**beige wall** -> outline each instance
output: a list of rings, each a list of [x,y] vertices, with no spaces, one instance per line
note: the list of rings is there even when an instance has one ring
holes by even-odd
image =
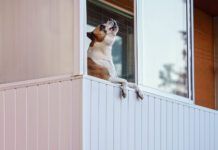
[[[215,76],[216,80],[215,78],[216,82],[215,86],[216,92],[216,109],[218,109],[218,17],[215,17],[214,20],[214,35],[215,41],[214,39],[215,51]]]
[[[0,83],[22,80],[37,78],[53,75],[68,73],[72,72],[73,64],[73,0],[0,0]]]

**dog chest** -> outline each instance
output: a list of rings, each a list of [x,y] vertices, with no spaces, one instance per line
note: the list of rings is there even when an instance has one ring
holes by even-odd
[[[101,66],[97,64],[90,58],[89,57],[87,61],[88,65],[87,63],[88,67],[88,74],[92,76],[100,78],[106,80],[108,80],[110,77],[109,71],[106,67],[102,66]]]

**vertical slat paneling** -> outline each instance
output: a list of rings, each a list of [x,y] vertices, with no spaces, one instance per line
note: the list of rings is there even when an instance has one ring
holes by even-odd
[[[66,117],[67,115],[67,130],[65,134],[68,138],[66,143],[68,146],[63,150],[80,150],[83,148],[82,145],[83,144],[82,137],[83,130],[82,129],[82,106],[82,97],[83,91],[82,82],[84,82],[80,79],[76,80],[69,82],[66,81],[66,85],[64,89],[68,92],[65,93],[66,100],[67,98],[68,100],[66,103],[67,106],[63,107],[63,109],[66,108],[68,109],[65,115]],[[71,134],[68,133],[73,133]]]
[[[145,96],[143,101],[142,102],[142,150],[148,149],[148,109],[149,111],[148,106],[149,108],[148,103],[148,95],[144,94]],[[161,111],[161,108],[160,109]]]
[[[195,150],[195,144],[194,146],[195,142],[195,109],[191,107],[190,106],[189,119],[189,134],[190,142],[189,140],[190,145],[189,150]]]
[[[16,99],[15,90],[11,89],[13,90],[9,90],[5,91],[5,150],[14,150],[15,148],[16,139],[15,128],[16,124],[15,120],[15,115],[16,111],[15,104]]]
[[[38,86],[27,87],[27,115],[26,113],[27,119],[27,130],[26,128],[27,134],[27,150],[31,149],[33,150],[37,150],[39,141],[38,143],[39,137],[38,139],[39,123],[39,107],[38,90]]]
[[[160,99],[156,98],[158,99],[155,99],[155,150],[160,150],[161,148],[161,117],[160,119],[161,115],[161,103]]]
[[[166,131],[167,127],[167,118],[166,120],[167,116],[167,104],[165,100],[161,100],[161,146],[162,150],[167,150],[167,139],[166,141],[167,133]],[[151,128],[147,129],[150,130],[150,129]],[[148,138],[150,138],[149,136]]]
[[[212,137],[210,132],[212,130],[210,118],[204,120],[205,116],[209,116],[207,111],[188,105],[176,102],[171,102],[171,100],[166,100],[158,98],[152,94],[145,96],[144,101],[138,101],[135,94],[132,90],[128,91],[128,100],[124,100],[120,99],[120,91],[119,87],[108,85],[105,88],[104,84],[95,82],[94,88],[91,93],[92,106],[90,111],[94,118],[91,118],[91,128],[95,130],[92,134],[97,133],[98,136],[92,135],[90,139],[92,145],[99,144],[95,148],[99,149],[116,150],[120,150],[124,149],[131,150],[138,150],[142,149],[155,150],[172,150],[176,149],[181,150],[199,150],[201,144],[207,149],[211,149]],[[204,140],[205,144],[200,143],[200,138],[203,139],[208,138]],[[97,123],[93,123],[93,119],[97,121]],[[207,137],[201,137],[201,134],[205,135]],[[105,97],[107,99],[106,104],[104,101]],[[208,124],[204,122],[208,120]],[[102,133],[106,133],[105,137]],[[93,86],[93,80],[92,82],[92,88]]]
[[[210,143],[209,145],[210,141],[210,138],[211,140],[210,135],[210,116],[209,112],[205,112],[205,118],[204,122],[205,126],[204,129],[205,127],[205,141],[204,139],[205,143],[205,148],[204,149],[210,150]]]
[[[216,113],[215,116],[215,149],[217,150],[218,148],[218,113]]]
[[[38,148],[38,143],[39,137],[38,139],[39,123],[39,117],[38,119],[39,113],[39,107],[38,90],[38,86],[32,86],[27,88],[27,122],[27,150],[37,150]]]
[[[135,137],[134,135],[135,139],[134,137],[135,141],[135,149],[138,150],[142,150],[142,126],[141,127],[142,119],[141,121],[142,113],[141,115],[142,111],[141,104],[141,100],[137,99],[135,92],[132,91],[130,92],[133,92],[134,96],[134,99],[133,99],[135,102]]]
[[[159,98],[151,94],[145,95],[145,99],[142,101],[137,100],[135,92],[129,89],[127,99],[121,99],[119,87],[93,81],[77,79],[79,80],[57,82],[49,84],[19,88],[5,91],[0,91],[0,144],[0,150],[49,150],[47,149],[57,150],[104,150],[142,150],[146,149],[151,150],[208,150],[216,150],[218,145],[217,137],[218,133],[218,116],[216,112],[211,111],[190,105],[187,105]],[[4,143],[6,144],[4,149]]]
[[[0,91],[0,150],[4,150],[5,138],[4,134],[5,132],[5,104],[3,96],[3,91]]]
[[[172,150],[172,141],[173,141],[172,137],[173,133],[172,132],[173,128],[172,124],[173,126],[173,118],[172,111],[173,113],[172,106],[172,102],[167,102],[167,130],[166,128],[167,136],[166,134],[167,138],[167,150]]]
[[[79,143],[80,138],[79,135],[75,134],[78,132],[72,132],[75,130],[79,132],[79,128],[78,125],[80,122],[81,116],[78,116],[78,109],[82,109],[79,107],[79,103],[80,95],[79,90],[81,90],[79,80],[77,80],[72,83],[71,81],[65,81],[61,82],[61,86],[60,101],[61,108],[60,114],[61,112],[60,125],[60,149],[63,150],[73,149],[73,142],[75,147],[76,146],[81,143]],[[74,139],[72,134],[76,135],[79,137],[74,137]],[[74,126],[74,128],[71,127]]]
[[[121,105],[120,92],[120,88],[116,87],[114,87],[114,99],[113,97],[114,101],[114,150],[120,150],[121,146],[120,147],[121,141],[121,135],[120,137],[121,131]]]
[[[200,129],[201,131],[200,126],[200,113],[199,109],[195,109],[195,143],[194,147],[195,145],[195,150],[199,150],[200,148]]]
[[[148,144],[149,148],[147,149],[151,150],[154,150],[155,146],[155,139],[154,135],[155,131],[155,118],[154,120],[155,114],[154,116],[155,110],[155,104],[154,97],[150,96],[149,97],[149,109],[148,107],[149,111],[149,115],[148,126],[149,127],[148,134],[149,138],[148,139],[149,143]]]
[[[98,128],[99,120],[98,116],[99,110],[97,109],[99,109],[98,105],[99,107],[98,95],[99,97],[99,87],[97,82],[92,81],[91,84],[91,150],[98,150]]]
[[[107,103],[106,98],[107,94],[106,93],[106,85],[104,84],[100,84],[99,87],[99,150],[105,150],[106,148],[106,109],[107,111],[106,106],[106,101]]]
[[[91,130],[91,123],[90,118],[91,120],[91,113],[90,115],[91,107],[90,109],[91,104],[90,100],[91,94],[91,81],[86,79],[84,80],[83,81],[83,87],[84,91],[83,98],[83,131],[84,129],[83,136],[83,143],[84,141],[83,146],[84,150],[90,150],[91,142],[90,144],[91,140],[90,138],[91,138],[90,132]]]
[[[178,144],[178,137],[179,139],[178,134],[179,129],[178,120],[179,120],[178,115],[178,109],[179,105],[177,103],[173,103],[173,139],[172,144],[173,150],[177,150],[179,145]]]
[[[127,98],[122,100],[121,105],[121,149],[125,149],[126,150],[128,149],[128,144],[127,146],[128,140],[128,105],[129,95],[127,95]]]
[[[205,150],[205,114],[204,110],[200,110],[199,115],[200,115],[199,118],[200,132],[199,131],[200,136],[199,134],[200,140],[200,145],[199,143],[200,149],[198,150]]]
[[[185,150],[189,150],[190,135],[189,134],[190,130],[189,132],[189,114],[190,116],[189,107],[188,106],[184,106],[184,148]]]
[[[44,85],[40,85],[38,88],[38,118],[38,149],[43,150],[48,150],[48,146],[49,140],[48,142],[49,136],[48,132],[49,130],[49,126],[48,121],[49,123],[48,113],[48,109],[49,103],[48,105],[49,100],[48,85],[46,84]]]
[[[215,150],[215,146],[214,148],[215,144],[215,131],[214,133],[215,129],[215,117],[214,113],[210,113],[209,117],[209,121],[210,127],[209,126],[210,138],[210,142],[209,140],[210,143],[209,144],[210,150]]]
[[[49,85],[49,138],[50,136],[49,144],[49,148],[52,150],[58,150],[59,145],[59,120],[60,122],[58,115],[59,117],[59,105],[61,102],[59,98],[60,98],[59,85],[58,83],[54,83]]]
[[[184,114],[184,109],[183,105],[180,104],[179,106],[178,119],[179,119],[178,122],[179,127],[178,130],[179,128],[178,133],[179,140],[178,145],[179,145],[178,150],[184,150],[184,116],[183,112]]]
[[[128,144],[128,150],[135,150],[135,141],[134,137],[135,133],[134,127],[135,129],[135,122],[134,124],[135,118],[134,119],[135,113],[135,105],[134,96],[135,96],[133,92],[129,91],[128,96],[129,94],[128,107],[128,119],[129,117],[128,122],[128,141],[127,146]]]
[[[113,96],[113,86],[111,86],[107,85],[107,112],[106,119],[107,117],[106,124],[106,150],[112,150],[113,148],[113,129],[114,131],[113,123],[114,117],[113,119],[114,113],[113,108],[114,104],[112,103],[114,103]]]
[[[26,131],[28,127],[27,126],[27,97],[26,88],[21,88],[16,90],[16,150],[27,150],[27,146],[26,148],[27,142],[26,144],[27,140],[26,134],[27,135]]]

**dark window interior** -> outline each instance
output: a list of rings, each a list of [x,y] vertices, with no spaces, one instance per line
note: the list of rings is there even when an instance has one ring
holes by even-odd
[[[106,22],[109,18],[113,18],[114,19],[118,22],[119,28],[120,29],[118,33],[117,38],[113,46],[112,54],[114,63],[119,77],[124,78],[131,82],[135,82],[135,73],[134,52],[134,17],[119,10],[100,2],[101,1],[94,1],[88,0],[87,3],[87,22],[89,26],[93,26],[94,27],[102,23]]]

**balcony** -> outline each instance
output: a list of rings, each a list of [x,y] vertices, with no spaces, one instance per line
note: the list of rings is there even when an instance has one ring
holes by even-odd
[[[68,75],[57,77],[26,81],[9,84],[1,85],[0,90],[0,150],[10,150],[14,149],[19,150],[49,150],[47,149],[56,150],[130,150],[209,150],[214,150],[218,149],[218,115],[217,111],[187,103],[183,103],[174,99],[170,99],[144,91],[145,97],[143,101],[137,100],[135,93],[132,89],[128,89],[128,97],[125,99],[120,99],[120,90],[119,86],[99,79],[88,76],[81,76],[73,77]]]

